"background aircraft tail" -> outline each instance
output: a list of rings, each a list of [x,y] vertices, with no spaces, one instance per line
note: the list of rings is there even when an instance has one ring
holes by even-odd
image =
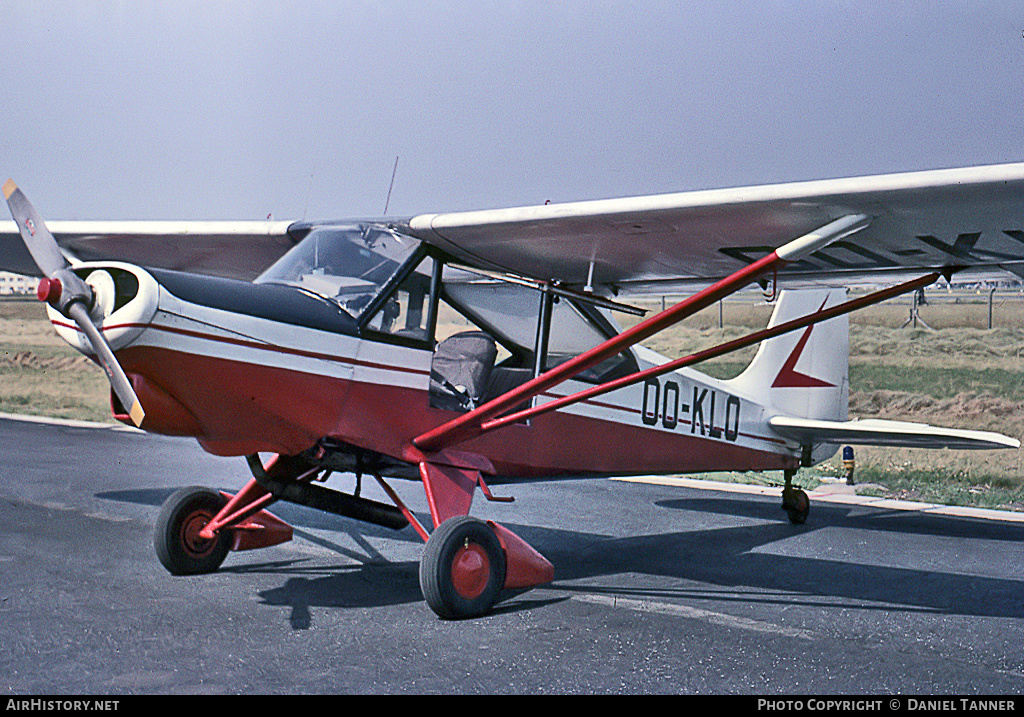
[[[800,418],[842,421],[847,419],[849,384],[848,372],[849,330],[848,316],[844,315],[763,341],[750,365],[730,383],[739,390],[754,397],[772,412]],[[841,303],[846,299],[846,289],[815,289],[811,290],[782,290],[768,326],[774,326]]]

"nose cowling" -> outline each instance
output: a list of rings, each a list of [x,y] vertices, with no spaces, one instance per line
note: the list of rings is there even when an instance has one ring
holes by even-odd
[[[88,312],[113,351],[126,347],[145,330],[156,314],[159,297],[159,285],[149,273],[137,266],[119,263],[86,263],[69,270],[90,287],[94,298]],[[48,316],[61,337],[76,349],[88,355],[95,355],[93,347],[83,332],[58,309],[63,288],[58,279],[43,279],[37,291],[37,296],[47,303]]]

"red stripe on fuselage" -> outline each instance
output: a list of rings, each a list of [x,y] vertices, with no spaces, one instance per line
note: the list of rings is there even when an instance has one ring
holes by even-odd
[[[429,375],[429,371],[408,367],[364,361],[352,357],[334,354],[328,354],[289,347],[248,339],[244,339],[155,324],[135,323],[125,323],[102,327],[103,331],[125,328],[145,328],[198,339],[214,341],[235,346],[340,363],[355,366],[388,370],[421,375]],[[78,331],[84,334],[78,326],[52,320],[53,325]]]

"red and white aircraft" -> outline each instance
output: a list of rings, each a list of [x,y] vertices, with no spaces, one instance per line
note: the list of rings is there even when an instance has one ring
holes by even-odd
[[[1019,448],[1019,440],[991,433],[876,420],[848,420],[848,313],[958,273],[1024,273],[1024,164],[993,166],[358,222],[52,222],[49,229],[13,181],[3,187],[16,224],[0,229],[0,268],[43,277],[38,291],[60,336],[102,365],[110,378],[115,417],[156,433],[194,437],[213,454],[246,456],[253,479],[233,497],[199,487],[178,490],[161,509],[154,542],[160,561],[175,575],[216,571],[229,551],[269,546],[291,538],[291,528],[265,510],[275,500],[291,501],[398,529],[411,524],[426,543],[419,578],[428,605],[444,618],[464,618],[489,612],[503,588],[525,588],[552,580],[554,566],[506,527],[468,517],[475,488],[494,501],[487,481],[536,476],[649,474],[734,470],[783,471],[783,507],[795,524],[807,519],[809,499],[791,483],[797,469],[828,459],[841,443],[974,449]],[[754,282],[781,287],[769,328],[693,355],[671,361],[639,345],[641,341]],[[673,293],[693,291],[681,302],[621,332],[613,315],[634,310],[621,297],[648,292]],[[760,342],[750,367],[733,380],[717,380],[693,370],[692,364]],[[366,499],[323,485],[332,471],[373,475],[394,504]],[[386,479],[421,480],[434,523],[428,528],[408,509]],[[845,287],[866,278],[887,287],[848,301]]]

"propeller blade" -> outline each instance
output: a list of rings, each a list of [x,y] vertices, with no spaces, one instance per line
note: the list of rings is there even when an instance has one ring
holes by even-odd
[[[87,284],[70,270],[70,265],[61,252],[55,239],[46,227],[42,218],[15,183],[9,179],[3,186],[3,192],[23,239],[37,266],[46,279],[57,279],[54,306],[74,321],[86,336],[107,376],[115,395],[126,409],[136,426],[141,426],[145,414],[130,381],[114,355],[110,345],[89,316],[89,308],[93,300],[93,291]]]
[[[36,264],[44,276],[52,277],[58,272],[71,266],[60,250],[56,241],[45,225],[40,215],[13,181],[9,179],[3,186],[3,193],[25,243]]]
[[[137,427],[141,427],[145,414],[130,381],[115,357],[106,339],[91,320],[87,307],[81,302],[75,302],[67,307],[67,312],[86,335],[95,350],[112,388],[121,403],[128,411],[132,421]]]

